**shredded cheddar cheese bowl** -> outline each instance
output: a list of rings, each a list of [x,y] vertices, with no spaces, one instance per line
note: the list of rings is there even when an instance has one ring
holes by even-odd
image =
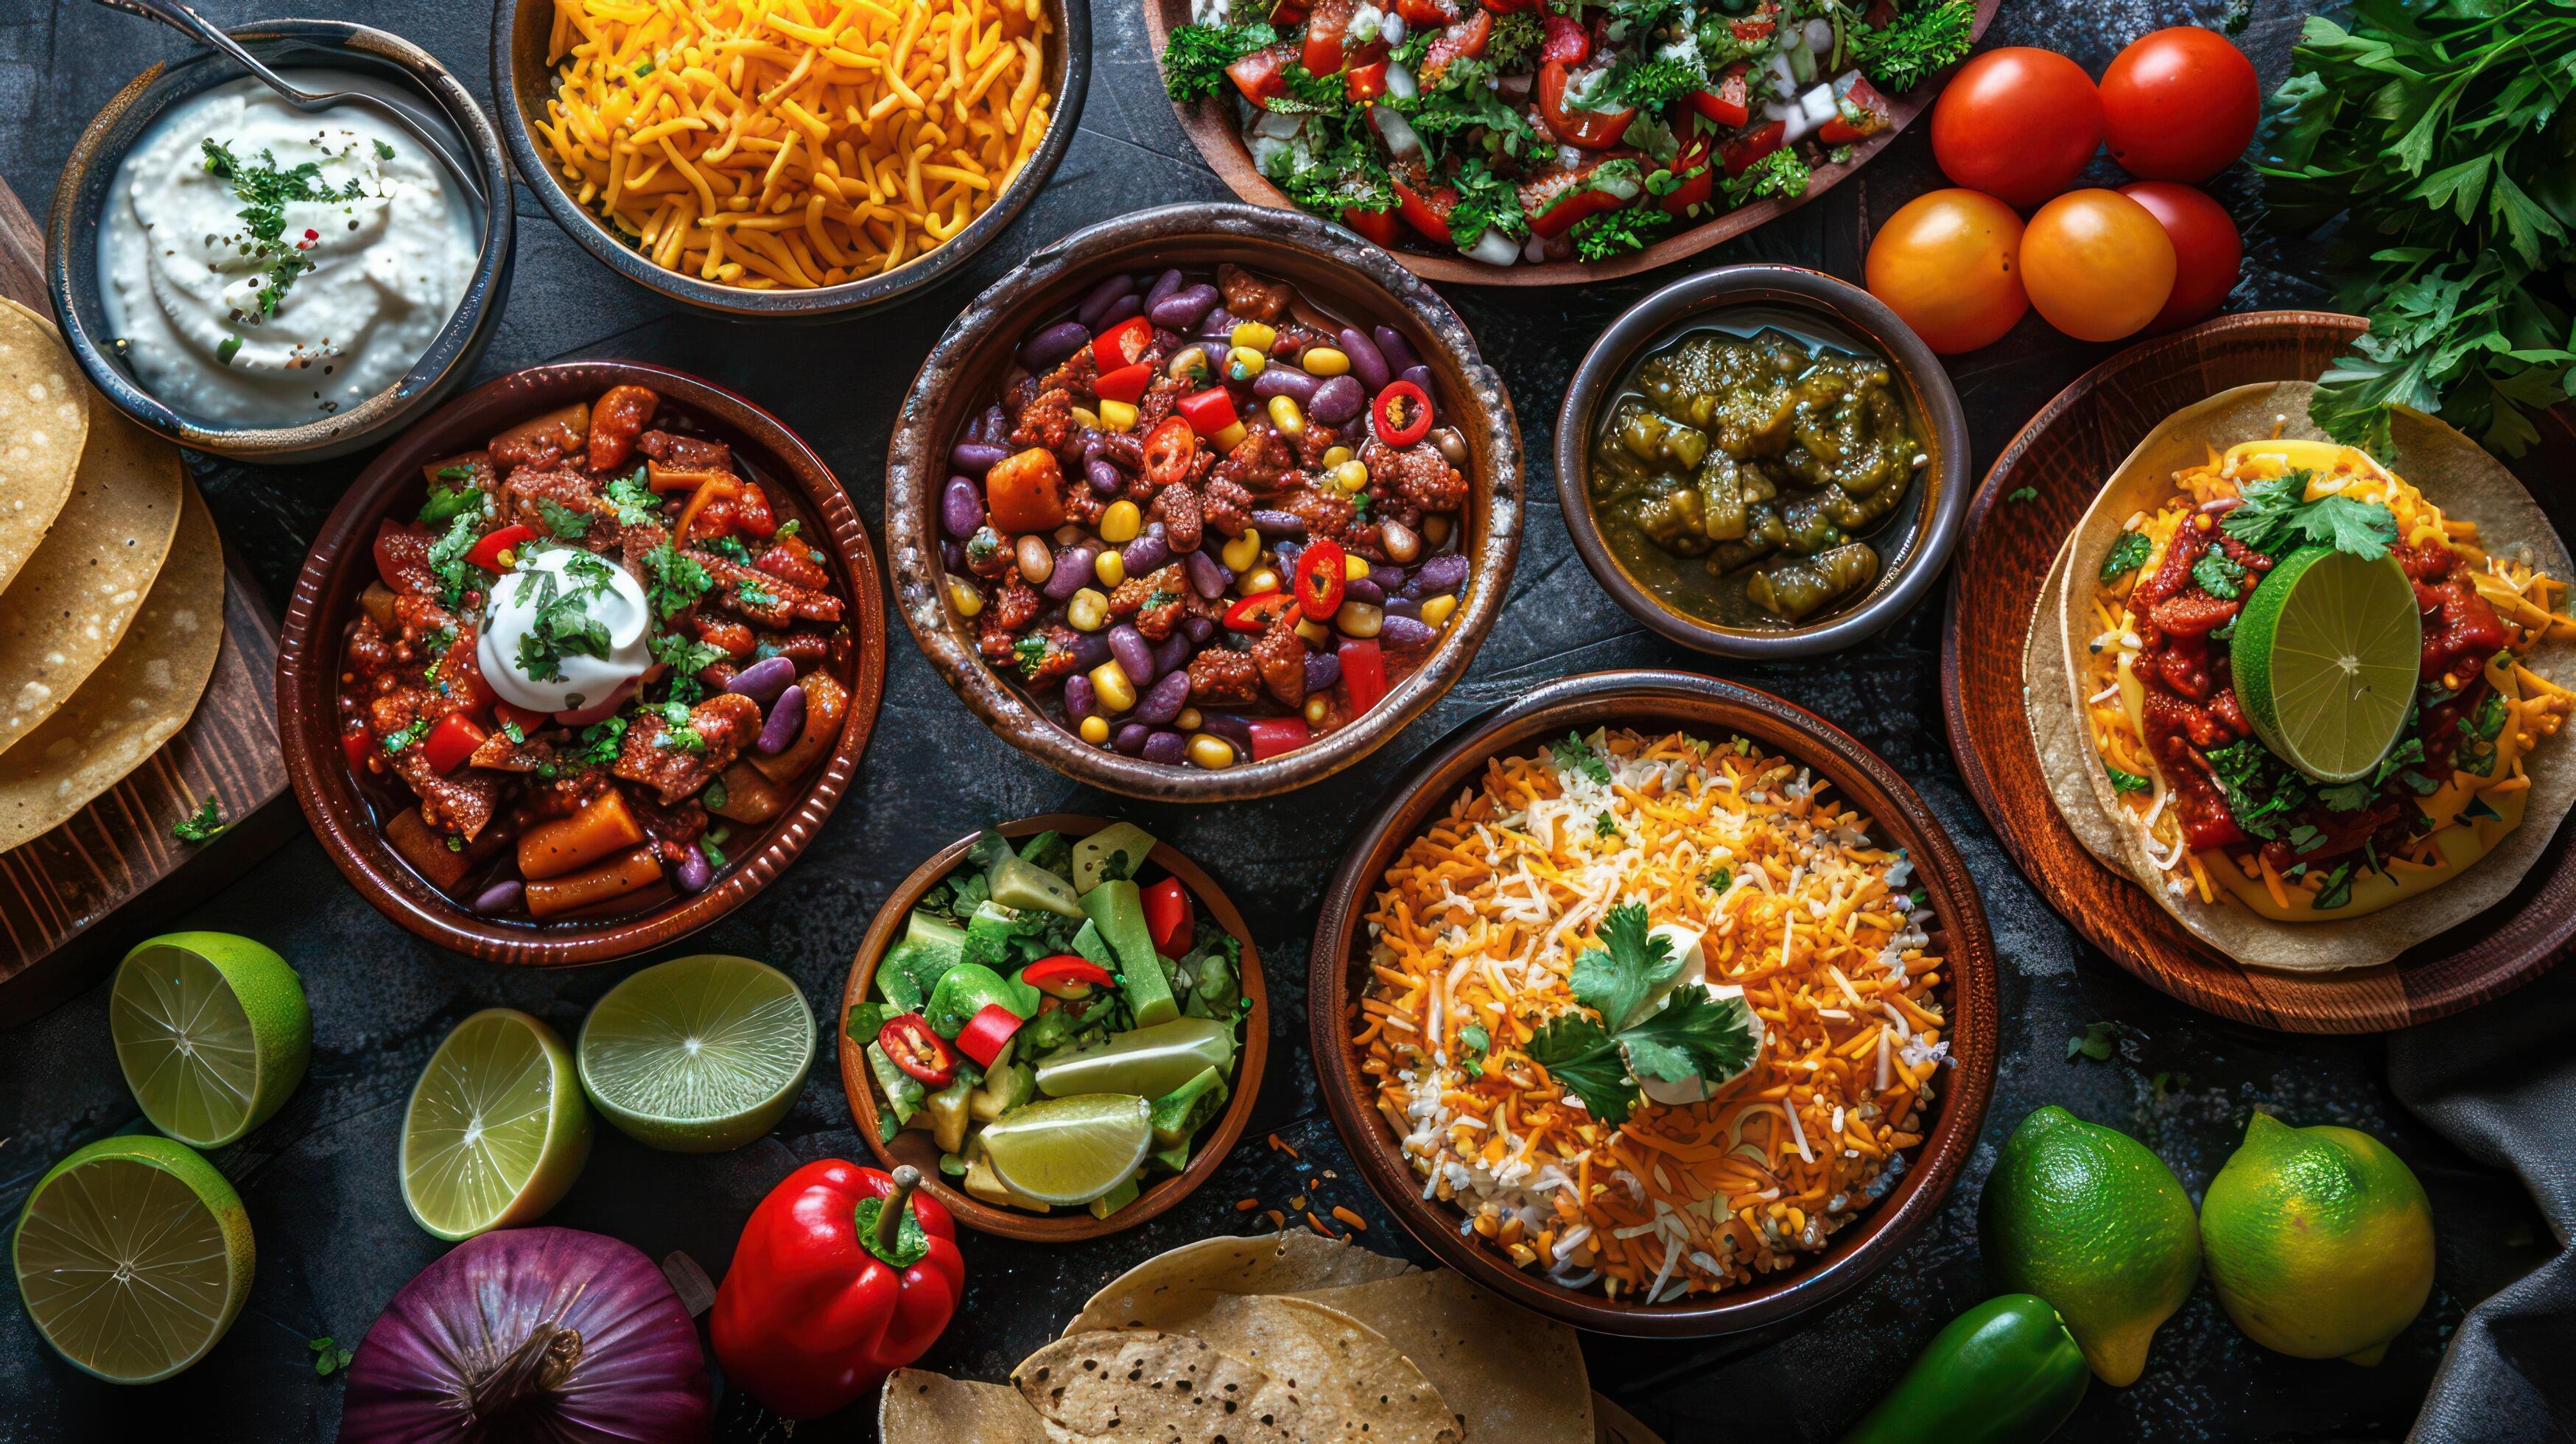
[[[821,315],[879,303],[950,272],[1001,231],[1043,184],[1072,138],[1088,67],[1088,8],[1061,0],[517,0],[495,19],[495,60],[514,160],[558,222],[601,261],[655,290],[712,310],[751,316]]]

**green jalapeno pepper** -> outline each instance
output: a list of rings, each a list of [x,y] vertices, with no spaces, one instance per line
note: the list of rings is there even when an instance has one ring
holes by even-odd
[[[1914,1444],[1935,1439],[1945,1444],[2037,1444],[2055,1431],[2079,1405],[2091,1374],[2081,1351],[2053,1308],[2035,1294],[2001,1294],[1963,1313],[1938,1333],[1879,1404],[1844,1439],[1842,1444]]]

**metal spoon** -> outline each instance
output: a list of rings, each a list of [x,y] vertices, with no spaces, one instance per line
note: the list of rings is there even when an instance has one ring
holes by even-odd
[[[364,109],[399,126],[436,159],[471,194],[488,205],[490,201],[479,180],[427,126],[400,107],[378,96],[358,91],[310,92],[287,82],[183,0],[97,0],[109,8],[151,19],[172,27],[231,59],[301,112],[318,113],[344,104]]]

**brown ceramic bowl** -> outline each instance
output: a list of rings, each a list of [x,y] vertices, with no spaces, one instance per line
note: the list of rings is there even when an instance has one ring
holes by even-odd
[[[951,1186],[939,1168],[941,1154],[932,1136],[920,1130],[899,1131],[890,1143],[881,1136],[876,1090],[861,1042],[845,1041],[839,1052],[845,1091],[860,1134],[886,1169],[908,1162],[925,1175],[924,1187],[966,1225],[987,1234],[1036,1242],[1071,1243],[1120,1232],[1155,1218],[1182,1201],[1212,1176],[1241,1135],[1257,1097],[1266,1060],[1268,1004],[1256,947],[1243,917],[1208,873],[1169,844],[1158,841],[1147,861],[1182,881],[1208,916],[1242,945],[1240,992],[1251,1003],[1228,1106],[1194,1152],[1186,1171],[1153,1182],[1133,1201],[1104,1220],[1077,1206],[1043,1214],[985,1203]],[[974,839],[971,833],[940,850],[899,884],[876,915],[857,952],[844,994],[841,1017],[867,999],[877,964],[902,931],[912,906],[961,862]],[[1110,825],[1109,819],[1077,814],[1049,814],[1002,824],[995,830],[1015,840],[1053,829],[1076,841]]]
[[[1555,435],[1558,494],[1567,529],[1589,571],[1628,612],[1669,639],[1704,652],[1743,660],[1774,661],[1839,651],[1877,633],[1930,593],[1958,538],[1971,490],[1970,451],[1964,414],[1941,361],[1901,319],[1868,292],[1819,272],[1781,265],[1738,265],[1695,274],[1652,293],[1615,319],[1585,356],[1564,394]],[[1736,628],[1686,613],[1653,594],[1609,550],[1590,503],[1590,446],[1604,407],[1616,401],[1622,380],[1643,357],[1693,331],[1711,328],[1749,333],[1767,324],[1811,327],[1822,337],[1857,345],[1884,357],[1924,437],[1929,459],[1895,517],[1864,537],[1881,555],[1880,573],[1868,592],[1809,623],[1783,628]]]
[[[961,313],[929,355],[905,398],[890,443],[886,481],[889,558],[901,613],[934,666],[978,716],[1009,742],[1080,782],[1149,800],[1202,803],[1266,796],[1304,786],[1359,761],[1434,703],[1464,672],[1502,607],[1520,540],[1523,480],[1519,428],[1501,379],[1482,360],[1466,327],[1439,296],[1381,249],[1314,217],[1229,204],[1158,207],[1085,228],[1033,254]],[[976,651],[972,629],[945,601],[938,512],[951,446],[996,393],[1020,343],[1111,273],[1177,266],[1211,270],[1227,261],[1283,278],[1328,312],[1398,328],[1435,374],[1444,420],[1461,432],[1469,447],[1472,490],[1461,549],[1472,565],[1462,603],[1425,661],[1357,723],[1285,755],[1215,771],[1154,763],[1084,743],[993,672]]]
[[[1470,1278],[1516,1303],[1581,1328],[1629,1336],[1702,1337],[1770,1325],[1846,1292],[1904,1248],[1930,1220],[1970,1155],[1992,1090],[1997,1060],[1996,962],[1988,927],[1966,866],[1918,795],[1876,755],[1824,719],[1767,694],[1697,674],[1638,670],[1587,674],[1555,681],[1460,728],[1411,767],[1361,829],[1326,892],[1312,950],[1308,1014],[1324,1098],[1337,1128],[1378,1197],[1421,1245]],[[1460,1212],[1428,1199],[1377,1108],[1350,1033],[1369,965],[1355,934],[1389,864],[1495,757],[1537,748],[1572,731],[1619,724],[1749,737],[1812,769],[1874,820],[1877,836],[1905,848],[1938,921],[1933,943],[1944,956],[1953,1065],[1934,1103],[1936,1117],[1898,1183],[1803,1266],[1709,1296],[1652,1306],[1557,1288],[1459,1231]]]
[[[430,942],[502,964],[554,966],[613,961],[680,938],[715,921],[767,886],[810,842],[846,791],[869,739],[883,691],[884,628],[876,563],[858,511],[822,460],[778,419],[733,393],[686,374],[636,363],[590,361],[543,365],[493,380],[452,401],[390,446],[354,482],[324,524],[298,578],[281,629],[276,699],[284,757],[300,805],[326,850],[357,890],[387,916]],[[839,743],[784,812],[760,828],[740,828],[727,846],[732,864],[706,889],[647,911],[602,918],[539,922],[482,916],[428,884],[388,847],[341,750],[333,708],[346,628],[374,568],[371,544],[378,524],[400,502],[417,499],[424,462],[477,447],[503,427],[621,384],[648,386],[728,444],[771,485],[792,485],[795,505],[824,535],[808,537],[831,554],[836,583],[851,603],[848,623],[856,648],[848,686],[850,703]]]
[[[656,265],[565,188],[562,172],[538,148],[533,122],[544,118],[556,81],[547,53],[555,0],[496,0],[489,54],[501,131],[519,176],[566,234],[600,263],[649,290],[707,312],[748,320],[824,320],[896,300],[958,273],[1013,222],[1045,185],[1074,140],[1087,88],[1091,48],[1089,0],[1041,0],[1053,24],[1043,55],[1046,87],[1055,100],[1039,146],[992,204],[951,240],[883,274],[819,288],[758,290],[718,284]]]

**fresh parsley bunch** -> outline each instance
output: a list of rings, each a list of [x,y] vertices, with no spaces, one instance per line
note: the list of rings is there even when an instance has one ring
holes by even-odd
[[[1759,1049],[1750,1013],[1740,1000],[1719,1001],[1697,986],[1674,990],[1665,1005],[1626,1027],[1616,1026],[1678,975],[1683,963],[1665,939],[1651,935],[1646,906],[1631,902],[1609,910],[1600,929],[1604,946],[1578,956],[1569,981],[1577,1001],[1599,1018],[1571,1012],[1550,1021],[1533,1036],[1526,1052],[1578,1098],[1596,1119],[1614,1126],[1625,1121],[1641,1099],[1640,1078],[1675,1083],[1693,1077],[1717,1079],[1743,1071]]]

